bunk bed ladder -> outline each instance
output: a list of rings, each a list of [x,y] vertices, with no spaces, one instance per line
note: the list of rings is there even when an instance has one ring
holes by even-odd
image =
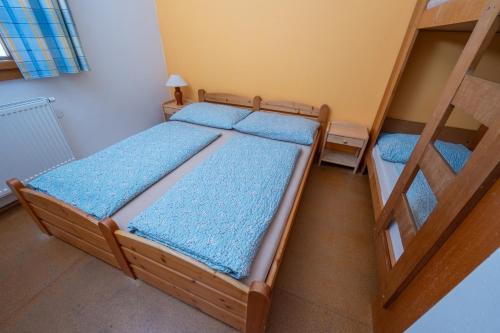
[[[395,186],[388,201],[379,216],[376,225],[377,247],[387,249],[387,230],[391,223],[398,223],[405,251],[396,263],[385,262],[385,271],[380,275],[384,277],[381,289],[381,304],[386,309],[408,285],[426,263],[466,216],[474,206],[499,177],[500,171],[500,107],[500,84],[475,77],[473,73],[483,53],[490,44],[500,25],[500,0],[495,0],[487,7],[478,21],[444,89],[430,121],[426,125],[414,150]],[[434,142],[455,106],[469,113],[482,124],[483,134],[465,167],[456,175],[434,146]],[[418,231],[406,197],[407,192],[419,170],[423,173],[436,197],[437,204],[425,223]]]

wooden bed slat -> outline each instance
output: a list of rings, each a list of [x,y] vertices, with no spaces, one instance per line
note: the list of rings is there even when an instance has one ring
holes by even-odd
[[[77,209],[71,206],[55,200],[54,198],[39,192],[38,192],[25,188],[20,191],[24,197],[30,204],[44,209],[51,212],[56,215],[91,231],[95,233],[100,234],[97,224],[97,220],[82,212],[77,212]]]
[[[478,121],[487,127],[491,126],[495,120],[500,114],[500,84],[470,75],[466,75],[453,100],[452,104],[470,114]]]
[[[171,284],[144,270],[137,266],[132,265],[132,268],[136,276],[142,280],[184,302],[214,317],[239,330],[242,330],[245,326],[245,321],[244,319],[229,312],[177,286]]]
[[[419,163],[419,166],[431,188],[439,201],[449,184],[454,180],[455,176],[454,172],[435,147],[431,142],[427,147]]]
[[[75,224],[61,218],[43,209],[33,205],[32,207],[37,216],[41,219],[43,223],[48,223],[73,235],[77,237],[87,241],[92,244],[106,251],[110,251],[108,245],[103,237],[99,234],[94,233]]]
[[[238,316],[243,317],[246,315],[246,303],[224,294],[217,290],[190,277],[171,269],[166,266],[151,260],[124,247],[123,251],[129,263],[146,271],[153,274],[158,278],[179,287],[192,294],[202,298]]]
[[[128,249],[155,261],[160,264],[167,265],[173,269],[180,272],[223,292],[224,293],[244,302],[246,302],[248,293],[248,287],[234,279],[221,273],[215,271],[193,259],[169,249],[159,244],[137,236],[121,231],[117,231],[115,235],[122,248]]]
[[[53,235],[70,244],[102,260],[115,267],[120,268],[114,256],[109,252],[103,250],[91,244],[84,240],[80,239],[69,233],[57,227],[47,223],[46,226]]]
[[[224,93],[208,93],[203,89],[198,89],[198,98],[199,102],[208,102],[212,103],[232,105],[236,106],[252,108],[254,110],[258,110],[260,105],[261,98],[258,96],[253,97],[255,98],[250,98],[242,96]]]
[[[402,193],[399,201],[396,207],[394,212],[395,218],[398,224],[400,233],[404,248],[406,248],[410,242],[415,236],[417,231],[415,221],[405,193]]]

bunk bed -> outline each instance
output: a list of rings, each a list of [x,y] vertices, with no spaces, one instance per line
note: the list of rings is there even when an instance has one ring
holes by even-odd
[[[379,277],[379,292],[372,306],[374,332],[402,332],[434,305],[500,246],[500,185],[498,179],[500,172],[500,84],[474,76],[474,70],[498,31],[500,24],[500,0],[418,0],[389,81],[384,94],[370,134],[370,145],[365,157],[369,177],[376,222],[375,230],[377,265]],[[427,124],[423,125],[388,118],[389,108],[418,34],[422,30],[457,31],[471,31],[470,37],[445,86]],[[384,132],[420,134],[419,138],[408,160],[400,173],[389,163],[380,158],[377,143]],[[419,173],[423,174],[436,200],[433,210],[421,226],[417,225],[407,194]],[[468,161],[459,172],[454,171],[435,146],[438,139],[460,143],[472,150]],[[455,107],[465,111],[481,124],[477,131],[449,128],[444,126]]]

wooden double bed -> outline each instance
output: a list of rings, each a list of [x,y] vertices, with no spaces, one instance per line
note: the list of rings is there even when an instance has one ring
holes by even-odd
[[[495,38],[500,28],[500,0],[434,0],[429,3],[425,0],[418,0],[415,9],[371,131],[370,142],[365,158],[369,176],[376,221],[375,229],[377,264],[379,276],[379,291],[372,308],[374,327],[375,332],[403,332],[451,290],[500,246],[500,185],[498,179],[500,172],[500,84],[476,76],[475,70],[485,51]],[[417,36],[420,30],[458,31],[471,32],[470,37],[444,88],[428,123],[424,124],[388,118],[389,109]],[[387,190],[383,163],[377,155],[377,142],[382,132],[421,134],[401,174],[396,176]],[[410,207],[407,194],[415,178],[421,170],[436,199],[436,205],[422,226],[416,226],[414,213]],[[472,150],[469,160],[460,172],[455,172],[434,145],[437,139],[460,143]],[[454,108],[463,110],[481,124],[477,131],[446,127],[446,123]]]
[[[119,211],[110,218],[99,221],[84,212],[53,197],[24,186],[16,179],[7,182],[22,205],[31,216],[42,232],[55,236],[120,269],[131,278],[138,278],[218,319],[239,330],[247,332],[264,332],[268,312],[270,307],[272,290],[279,270],[298,205],[314,158],[318,148],[318,143],[324,134],[329,109],[325,104],[321,108],[290,102],[266,101],[257,96],[252,99],[228,94],[210,93],[199,90],[199,101],[236,106],[261,111],[265,111],[299,115],[319,121],[320,127],[297,175],[294,175],[296,185],[290,196],[287,208],[281,213],[283,217],[276,237],[273,237],[271,250],[266,252],[268,259],[264,269],[244,280],[239,280],[217,271],[198,261],[175,250],[126,231],[126,215],[132,214]],[[148,193],[149,189],[132,201],[130,211],[141,209],[140,197]],[[164,177],[181,177],[183,165],[169,175]],[[162,186],[160,181],[151,187]],[[174,182],[174,178],[164,183]],[[184,164],[189,164],[193,157]]]

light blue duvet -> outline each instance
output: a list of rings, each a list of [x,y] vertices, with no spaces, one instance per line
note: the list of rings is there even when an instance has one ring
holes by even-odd
[[[239,279],[247,276],[259,245],[279,205],[295,166],[300,150],[298,145],[255,137],[238,135],[233,138],[194,170],[179,181],[159,200],[129,223],[129,230],[138,235],[163,244],[198,260],[217,270]]]
[[[103,219],[110,216],[132,199],[208,145],[218,137],[219,133],[194,127],[190,125],[174,122],[167,122],[156,126],[128,138],[86,158],[62,166],[38,177],[30,182],[29,186],[34,189],[48,194],[76,207],[98,219]]]

